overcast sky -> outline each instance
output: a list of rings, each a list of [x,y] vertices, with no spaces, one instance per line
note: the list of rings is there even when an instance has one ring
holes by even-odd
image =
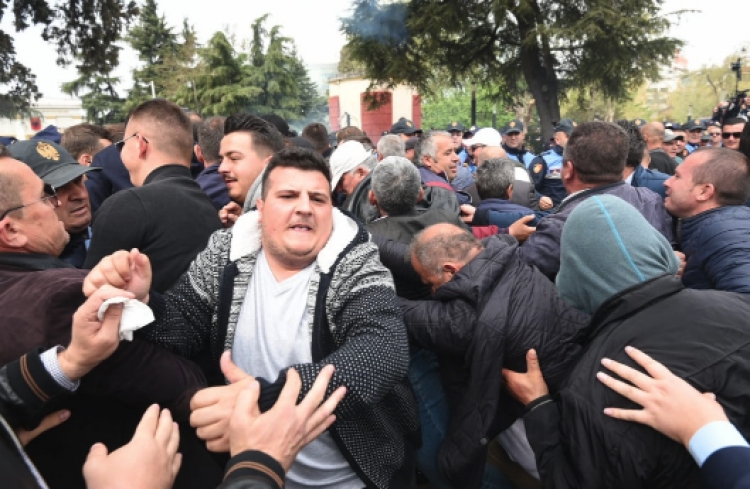
[[[177,0],[157,0],[160,12],[165,14],[168,23],[179,30],[185,17],[196,27],[200,42],[205,43],[214,32],[229,27],[241,39],[250,37],[250,25],[254,19],[266,13],[270,14],[268,26],[281,25],[283,34],[294,39],[300,56],[307,64],[334,63],[338,61],[339,52],[345,40],[339,30],[341,17],[347,16],[352,0],[280,0],[265,2],[241,2],[237,0],[211,0],[204,2]],[[744,46],[750,51],[750,31],[746,25],[747,0],[665,0],[664,12],[673,12],[679,9],[697,10],[682,16],[678,23],[676,17],[670,34],[685,41],[683,56],[689,61],[689,70],[720,62],[728,55]],[[60,83],[76,79],[75,69],[62,69],[56,66],[54,48],[41,39],[40,29],[32,28],[14,36],[18,59],[36,74],[39,87],[46,97],[60,97]],[[121,51],[120,67],[117,73],[123,80],[126,87],[131,86],[130,73],[137,64],[137,59],[131,49]],[[5,32],[13,32],[8,11],[0,25]]]

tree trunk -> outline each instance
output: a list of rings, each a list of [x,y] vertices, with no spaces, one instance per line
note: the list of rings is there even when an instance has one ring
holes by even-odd
[[[543,35],[536,36],[535,24],[533,19],[517,16],[518,23],[521,39],[542,38],[542,46],[525,42],[521,43],[521,50],[520,55],[522,72],[525,80],[534,98],[540,120],[541,140],[542,145],[552,137],[554,128],[553,122],[560,122],[560,109],[558,93],[559,87],[558,79],[553,66],[554,60]]]

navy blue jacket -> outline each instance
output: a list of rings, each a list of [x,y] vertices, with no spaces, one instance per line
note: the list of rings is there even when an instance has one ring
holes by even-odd
[[[623,199],[637,209],[648,222],[671,242],[673,241],[672,219],[664,207],[663,201],[659,196],[647,189],[633,187],[622,180],[616,183],[601,186],[581,191],[569,197],[552,212],[539,221],[535,231],[517,251],[519,257],[527,263],[535,266],[543,273],[553,280],[559,270],[560,264],[560,243],[563,227],[569,215],[579,204],[592,195],[608,194]]]
[[[632,173],[631,185],[634,187],[644,187],[649,189],[661,196],[663,200],[666,197],[664,183],[670,176],[659,171],[647,169],[640,165],[635,168],[633,175]]]
[[[710,455],[701,468],[701,474],[704,484],[704,489],[750,489],[750,448],[737,446],[723,448]]]
[[[686,287],[697,289],[713,289],[744,293],[750,293],[750,208],[742,205],[715,208],[690,218],[683,219],[678,234],[682,252],[686,255],[686,264],[682,279]]]
[[[230,202],[227,188],[222,176],[218,171],[220,164],[219,162],[206,168],[197,176],[196,181],[211,200],[214,206],[217,210],[221,210],[226,205]]]
[[[473,224],[478,226],[491,225],[495,225],[502,229],[507,228],[512,224],[522,217],[532,214],[536,214],[530,209],[502,199],[491,198],[482,200],[480,204],[476,209]],[[528,225],[535,226],[537,219],[536,218]]]
[[[92,214],[95,214],[105,199],[121,190],[134,187],[131,182],[129,173],[122,162],[119,152],[115,145],[111,145],[95,155],[91,166],[101,168],[103,171],[88,172],[85,184],[88,192],[92,210]]]

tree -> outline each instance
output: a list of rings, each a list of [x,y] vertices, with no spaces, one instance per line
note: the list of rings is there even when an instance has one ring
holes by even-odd
[[[131,46],[138,54],[139,60],[143,63],[142,67],[134,70],[133,75],[134,85],[129,92],[125,108],[131,110],[141,103],[152,97],[151,83],[157,96],[165,96],[166,79],[171,75],[164,73],[161,69],[166,59],[176,55],[180,47],[177,41],[177,36],[167,24],[164,16],[158,16],[158,7],[155,0],[146,0],[139,17],[138,23],[131,28],[126,39]]]
[[[125,114],[123,110],[124,99],[119,96],[114,88],[119,82],[118,78],[110,76],[110,73],[87,76],[81,76],[76,80],[62,84],[61,88],[64,93],[80,97],[83,107],[86,112],[88,121],[100,125],[124,120]]]
[[[85,75],[104,72],[118,64],[120,48],[116,44],[124,27],[138,11],[134,1],[120,0],[68,0],[52,3],[47,0],[17,1],[13,2],[13,20],[15,32],[20,32],[32,25],[42,25],[42,38],[54,44],[58,54],[57,65],[66,66],[76,59],[79,72]],[[13,40],[9,34],[0,29],[0,116],[9,117],[29,112],[32,103],[42,96],[37,87],[35,75],[16,59]],[[10,2],[0,2],[0,19],[3,15]]]
[[[422,107],[423,112],[422,125],[424,129],[433,128],[443,130],[450,123],[454,121],[462,122],[466,128],[470,125],[471,95],[469,91],[462,88],[448,88],[440,91],[434,95],[424,99]],[[487,88],[479,87],[477,91],[477,125],[484,127],[493,127],[493,112],[496,112],[496,127],[501,128],[516,115],[512,112],[507,110],[499,104]]]
[[[435,71],[447,70],[453,84],[469,79],[487,87],[501,80],[509,97],[519,96],[523,89],[523,81],[533,96],[545,139],[552,134],[552,122],[560,119],[560,99],[567,89],[596,90],[604,97],[619,100],[645,79],[657,78],[660,65],[670,62],[681,41],[663,36],[670,22],[658,13],[663,0],[522,0],[513,2],[485,0],[466,2],[459,0],[413,0],[382,5],[376,0],[354,0],[352,16],[342,19],[342,29],[348,37],[347,45],[352,59],[365,65],[365,75],[374,85],[408,83],[425,95]]]
[[[238,55],[224,33],[218,31],[210,40],[206,47],[198,50],[199,64],[195,71],[195,75],[192,87],[183,86],[177,93],[176,102],[181,105],[191,105],[191,101],[197,100],[199,111],[204,115],[210,116],[219,115],[226,115],[245,110],[263,89],[250,84],[246,75],[245,65],[247,57],[242,54]]]
[[[187,90],[193,95],[185,97],[185,102],[183,106],[191,108],[200,113],[200,108],[197,99],[197,94],[194,89],[194,85],[198,60],[198,48],[197,37],[194,27],[184,18],[182,31],[180,35],[182,41],[176,52],[167,54],[164,59],[162,65],[157,67],[157,76],[163,85],[164,97],[170,100],[175,100]]]
[[[249,63],[246,67],[246,73],[250,84],[261,89],[257,96],[252,100],[247,110],[253,113],[261,114],[274,113],[288,120],[294,119],[299,116],[301,105],[299,97],[300,88],[299,81],[295,75],[300,73],[301,62],[296,58],[292,40],[287,37],[281,36],[279,26],[273,26],[269,32],[264,26],[268,13],[254,21],[251,27],[254,36],[250,42]]]

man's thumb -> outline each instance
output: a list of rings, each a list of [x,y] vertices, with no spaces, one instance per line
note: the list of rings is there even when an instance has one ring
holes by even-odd
[[[221,369],[227,380],[231,383],[235,383],[243,380],[249,377],[245,372],[234,364],[231,358],[231,350],[227,350],[222,355],[220,362]]]
[[[526,359],[527,361],[527,373],[538,373],[541,375],[538,359],[535,349],[530,349],[527,353]]]
[[[108,455],[108,450],[103,443],[95,443],[91,448],[89,454],[87,458],[87,462],[96,460],[104,458]]]

